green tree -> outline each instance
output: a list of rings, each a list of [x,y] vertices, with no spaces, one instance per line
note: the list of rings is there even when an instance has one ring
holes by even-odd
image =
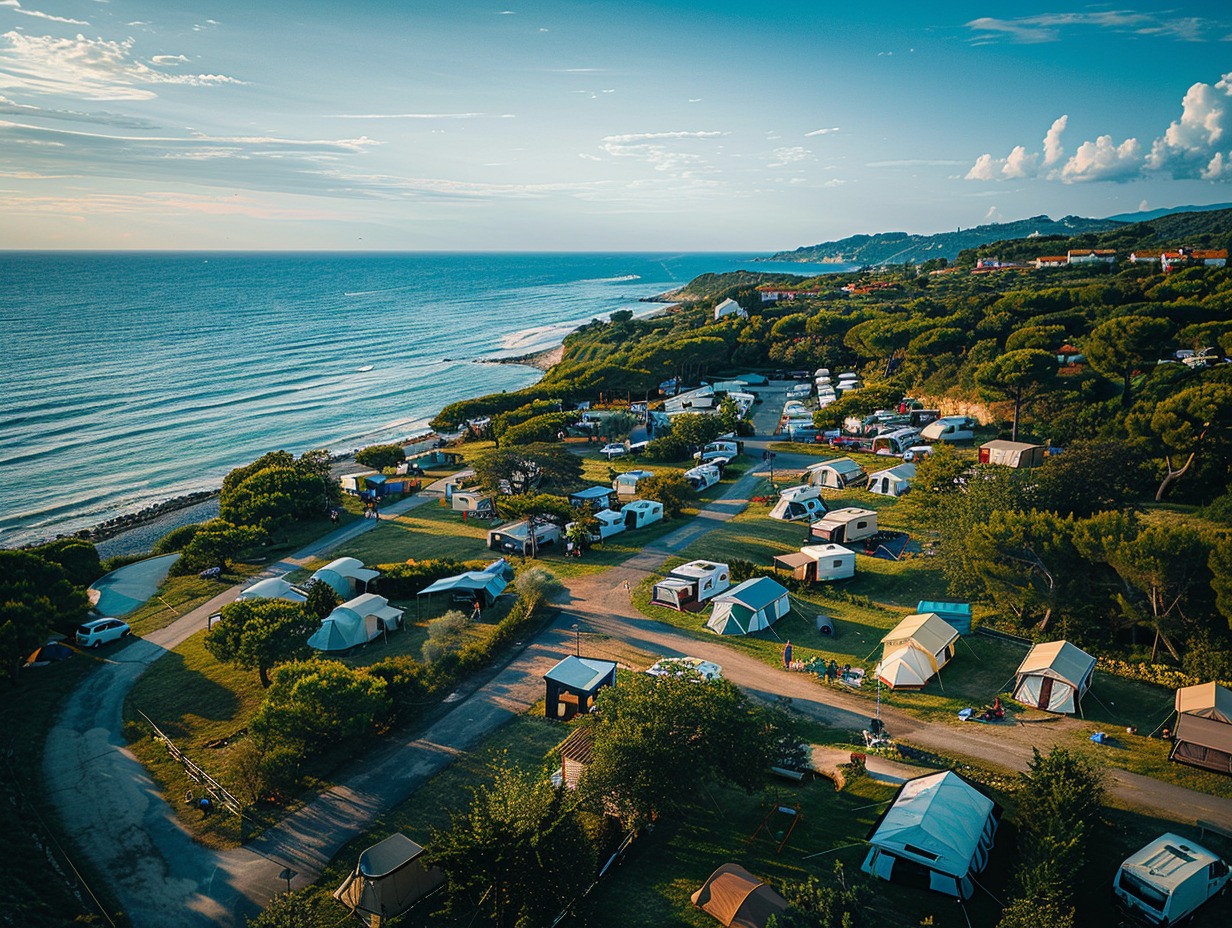
[[[663,505],[665,518],[677,518],[682,511],[697,501],[697,494],[688,481],[678,474],[657,474],[638,482],[637,491],[639,498],[658,502]]]
[[[84,590],[72,583],[64,567],[27,552],[0,549],[0,658],[11,679],[15,680],[17,671],[32,652],[46,641],[50,629],[71,630],[85,618],[89,605]]]
[[[552,787],[539,772],[510,767],[496,772],[490,785],[474,792],[468,811],[452,815],[449,830],[434,832],[427,857],[430,863],[443,869],[448,879],[444,913],[458,920],[477,912],[500,928],[547,923],[577,891],[576,873],[589,871],[587,860],[593,861],[594,851],[572,810],[570,790]]]
[[[341,604],[340,598],[334,589],[328,583],[316,582],[308,586],[306,600],[302,608],[306,617],[321,622],[331,614],[333,610]]]
[[[510,493],[517,495],[566,487],[581,480],[583,467],[578,456],[573,454],[563,445],[531,444],[518,447],[500,448],[478,454],[474,461],[476,478],[486,491],[493,494]]]
[[[395,467],[406,460],[404,448],[399,444],[379,444],[366,447],[355,453],[355,463],[381,471],[388,467]]]
[[[628,412],[620,411],[610,415],[602,422],[602,428],[605,434],[611,441],[620,442],[628,439],[634,430],[638,427],[639,421],[637,417]]]
[[[282,600],[236,600],[221,609],[221,618],[214,622],[205,639],[205,647],[219,662],[230,663],[248,669],[256,669],[263,687],[270,687],[269,671],[277,664],[307,657],[311,652],[307,644],[307,637],[320,626],[320,618],[308,614],[300,604]]]
[[[1071,540],[1073,519],[1062,519],[1053,513],[1029,510],[1013,512],[992,511],[983,525],[976,525],[966,541],[968,563],[983,582],[987,592],[998,606],[1016,615],[1021,624],[1034,624],[1040,630],[1046,630],[1059,607],[1070,600],[1071,572],[1078,559]]]
[[[726,680],[700,681],[686,678],[637,675],[631,682],[603,690],[598,700],[592,761],[580,785],[586,805],[595,810],[614,810],[626,827],[636,827],[650,820],[655,813],[679,812],[695,799],[700,785],[723,782],[751,790],[763,782],[770,765],[782,763],[786,752],[799,746],[802,739],[793,718],[755,708],[743,692]],[[681,783],[691,783],[691,790],[680,790]]]
[[[1131,398],[1132,379],[1134,371],[1154,362],[1159,356],[1161,345],[1167,337],[1170,327],[1164,320],[1138,315],[1127,315],[1113,318],[1095,327],[1085,341],[1084,351],[1088,361],[1094,368],[1104,374],[1122,379],[1122,407],[1129,407]]]
[[[720,417],[691,413],[685,413],[672,418],[670,435],[696,451],[726,432]]]
[[[276,895],[262,912],[246,919],[247,928],[318,928],[318,900],[304,892],[287,892]]]
[[[1225,536],[1220,536],[1213,545],[1208,560],[1208,565],[1212,575],[1211,585],[1216,597],[1216,607],[1232,629],[1232,541]]]
[[[267,540],[269,536],[262,528],[236,525],[221,519],[215,519],[200,526],[191,539],[184,547],[180,558],[172,565],[171,574],[180,576],[215,567],[228,568],[235,557],[245,550]]]
[[[1184,389],[1164,399],[1156,405],[1150,417],[1149,431],[1158,439],[1165,449],[1166,474],[1157,491],[1155,498],[1157,502],[1162,500],[1170,485],[1188,472],[1199,454],[1216,456],[1226,462],[1232,449],[1232,385],[1208,382]]]
[[[1021,410],[1032,399],[1051,384],[1055,376],[1057,365],[1055,356],[1041,349],[1027,348],[1008,352],[977,368],[975,376],[976,382],[985,393],[994,397],[1000,396],[1010,400],[1014,403],[1012,434],[1012,440],[1017,441]]]
[[[272,466],[257,471],[220,498],[220,518],[233,524],[257,526],[270,532],[291,521],[325,513],[328,502],[325,485],[317,476],[295,467]]]
[[[1144,459],[1141,447],[1124,441],[1080,441],[1067,445],[1062,454],[1051,456],[1034,472],[1037,482],[1036,500],[1039,507],[1084,518],[1100,511],[1117,510],[1128,506],[1148,489],[1152,482],[1152,469]]]
[[[390,707],[386,681],[362,669],[354,669],[334,660],[309,660],[278,665],[272,673],[273,681],[249,726],[260,745],[267,749],[283,744],[304,754],[372,731],[375,719],[387,717]]]
[[[79,587],[87,588],[104,574],[98,553],[93,543],[79,538],[64,538],[30,549],[30,553],[48,562],[57,564],[63,568],[70,583]]]

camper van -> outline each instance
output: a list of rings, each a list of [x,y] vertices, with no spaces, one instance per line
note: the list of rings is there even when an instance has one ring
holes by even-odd
[[[769,514],[771,518],[787,521],[812,521],[826,514],[826,507],[819,490],[816,486],[801,485],[784,489]]]
[[[594,531],[588,534],[587,540],[592,543],[600,542],[613,535],[624,531],[626,527],[623,515],[619,512],[607,509],[594,513],[597,524]],[[566,534],[570,534],[577,523],[571,522],[566,525]]]
[[[828,543],[841,544],[859,541],[876,535],[878,531],[877,515],[875,511],[851,507],[833,511],[825,515],[822,519],[811,524],[809,530],[808,540]]]
[[[920,432],[912,428],[902,428],[880,434],[873,438],[871,448],[873,453],[886,455],[901,456],[906,450],[914,445],[920,436]]]
[[[694,490],[699,493],[720,482],[720,474],[719,467],[715,464],[701,464],[685,472],[683,476]]]
[[[704,560],[695,560],[672,569],[667,576],[653,586],[652,603],[682,610],[699,606],[730,587],[730,571],[728,565]]]
[[[1122,862],[1113,883],[1115,902],[1132,917],[1140,918],[1153,925],[1173,925],[1186,918],[1204,903],[1223,889],[1229,878],[1229,865],[1216,855],[1193,842],[1167,832]]]
[[[965,416],[946,416],[933,421],[923,428],[920,438],[929,442],[953,442],[970,441],[974,439],[975,420]]]
[[[451,511],[460,512],[467,516],[492,519],[496,517],[496,511],[492,498],[481,492],[454,490],[450,494]]]

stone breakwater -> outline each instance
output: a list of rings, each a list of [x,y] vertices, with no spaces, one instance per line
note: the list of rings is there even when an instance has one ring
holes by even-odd
[[[92,541],[97,541],[109,538],[147,523],[152,522],[169,513],[196,505],[219,496],[221,491],[217,489],[196,492],[176,497],[147,507],[137,512],[124,514],[113,518],[91,528],[81,530],[73,536]]]

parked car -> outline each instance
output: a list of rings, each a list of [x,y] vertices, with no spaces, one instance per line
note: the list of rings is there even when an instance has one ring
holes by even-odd
[[[660,676],[674,676],[681,677],[698,675],[704,680],[721,679],[721,666],[714,663],[691,657],[681,658],[666,658],[659,661],[646,671],[649,675]]]
[[[84,647],[96,648],[105,643],[127,637],[132,633],[128,624],[116,618],[101,618],[85,623],[77,628],[76,641],[79,646]]]
[[[627,452],[627,448],[623,444],[615,443],[610,443],[605,445],[600,449],[600,453],[603,454],[610,460],[614,457],[623,455]]]

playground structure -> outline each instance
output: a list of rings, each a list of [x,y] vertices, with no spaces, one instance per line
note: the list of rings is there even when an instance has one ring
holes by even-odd
[[[802,818],[803,814],[798,803],[794,806],[783,805],[776,790],[774,799],[761,822],[746,842],[751,844],[763,830],[777,839],[781,836],[776,852],[780,854],[795,828]],[[772,833],[770,822],[776,816],[787,816],[783,823],[787,828]]]

